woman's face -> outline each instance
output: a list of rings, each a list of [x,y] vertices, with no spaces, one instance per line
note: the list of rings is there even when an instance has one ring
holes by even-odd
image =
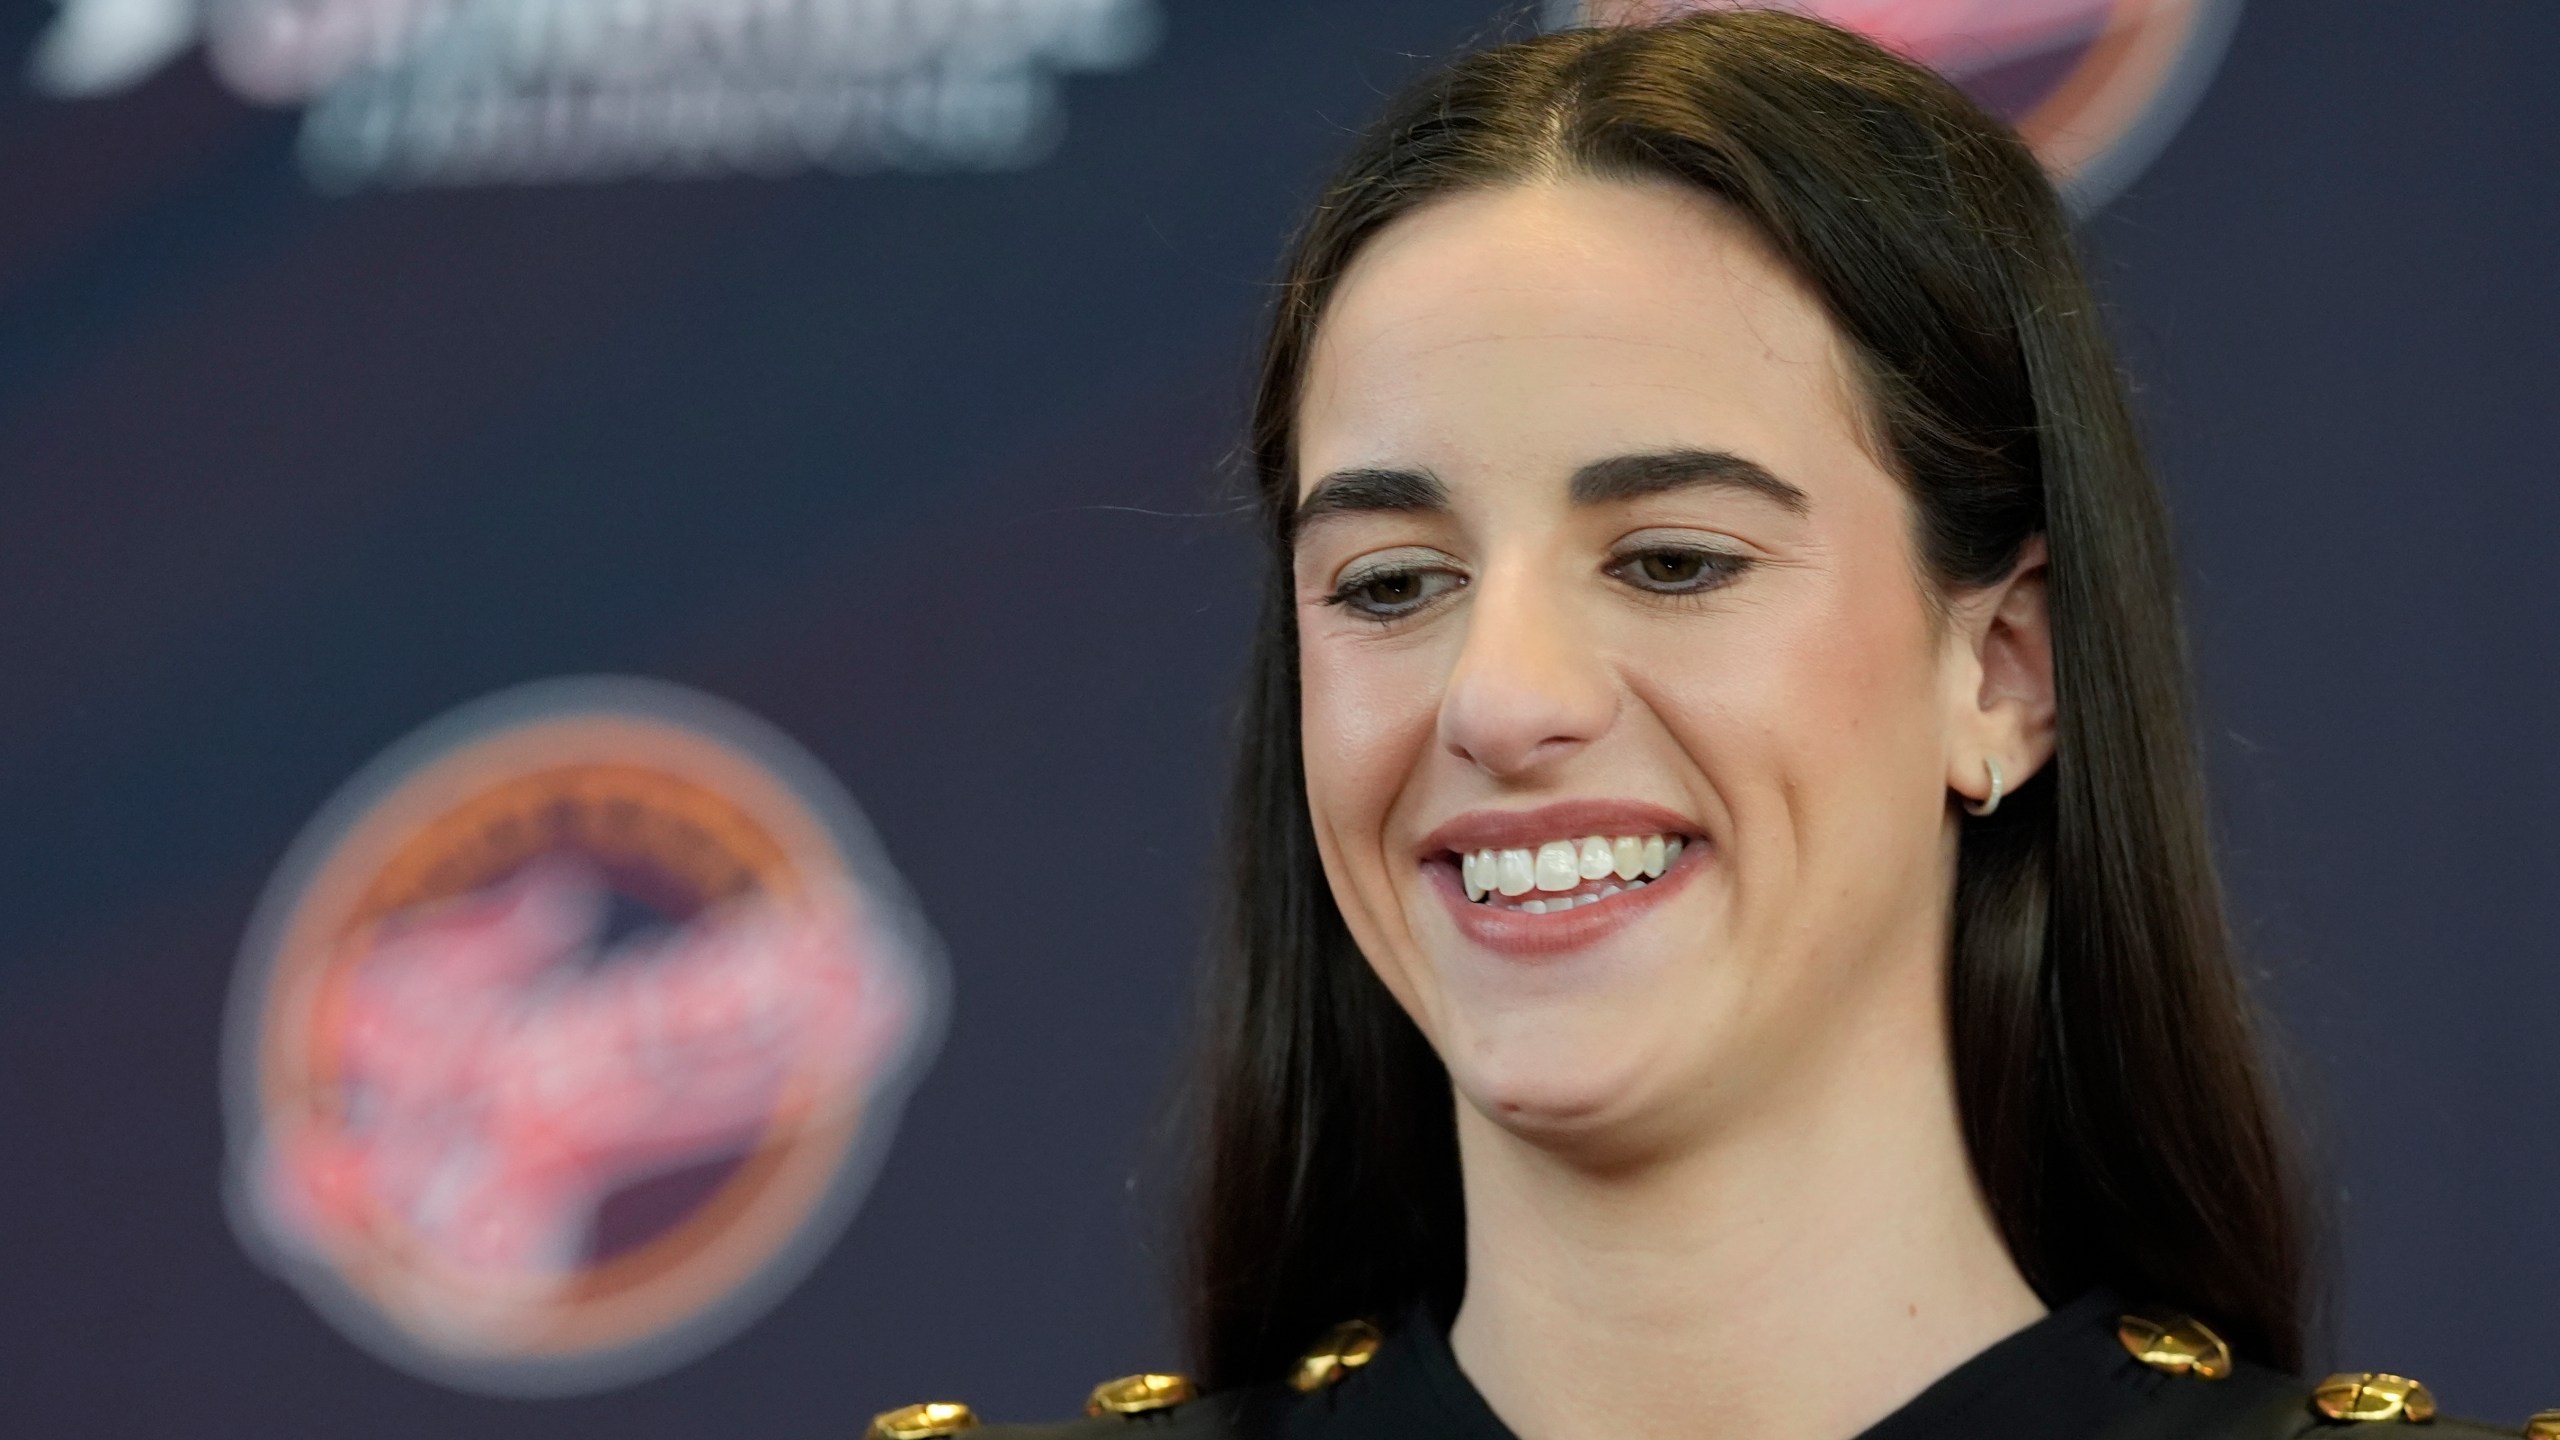
[[[1744,1108],[1770,1111],[1855,1075],[1943,1056],[1942,976],[1955,848],[1948,789],[1983,794],[1985,754],[2001,754],[2012,787],[2037,760],[1998,690],[1998,594],[1935,612],[1913,548],[1911,503],[1871,449],[1844,345],[1817,301],[1738,215],[1671,184],[1576,179],[1446,197],[1392,224],[1361,251],[1320,323],[1298,416],[1297,594],[1308,795],[1327,878],[1354,937],[1480,1113],[1513,1132],[1615,1154],[1680,1142]]]

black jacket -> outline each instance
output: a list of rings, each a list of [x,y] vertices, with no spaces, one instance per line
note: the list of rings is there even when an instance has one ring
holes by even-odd
[[[2115,1297],[2097,1292],[2062,1308],[1968,1361],[1864,1433],[1858,1440],[2320,1440],[2356,1432],[2380,1440],[2414,1421],[2426,1440],[2514,1440],[2520,1432],[2436,1417],[2424,1388],[2392,1376],[2339,1376],[2315,1385],[2233,1359],[2209,1330],[2181,1317],[2129,1315]],[[968,1440],[1516,1440],[1455,1363],[1438,1320],[1419,1311],[1385,1333],[1355,1323],[1331,1335],[1288,1382],[1195,1398],[1178,1376],[1131,1377],[1096,1390],[1097,1416],[1063,1425],[979,1426],[957,1405],[932,1414],[919,1407],[883,1415],[872,1434],[882,1440],[965,1435]],[[2560,1440],[2560,1412],[2530,1422],[2535,1440]]]

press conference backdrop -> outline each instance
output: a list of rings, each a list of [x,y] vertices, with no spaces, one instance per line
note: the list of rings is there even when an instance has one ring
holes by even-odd
[[[0,22],[0,715],[0,1429],[14,1435],[843,1436],[892,1403],[957,1396],[1000,1418],[1065,1414],[1100,1377],[1172,1364],[1164,1113],[1217,853],[1213,813],[1255,570],[1228,459],[1279,239],[1346,138],[1416,66],[1475,41],[1583,17],[1469,0],[649,0],[66,0]],[[2178,512],[2223,844],[2249,955],[2331,1176],[2341,1282],[2328,1363],[2419,1375],[2456,1411],[2509,1420],[2560,1400],[2560,851],[2559,500],[2550,437],[2559,385],[2560,9],[2531,1],[1845,1],[1817,5],[1942,66],[2020,122],[2065,172]]]

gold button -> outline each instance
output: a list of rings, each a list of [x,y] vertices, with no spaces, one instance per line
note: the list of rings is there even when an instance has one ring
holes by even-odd
[[[1364,1320],[1351,1320],[1336,1326],[1301,1358],[1290,1380],[1292,1388],[1300,1393],[1309,1393],[1339,1382],[1350,1372],[1370,1362],[1382,1345],[1382,1336],[1377,1327]]]
[[[1096,1387],[1089,1398],[1086,1409],[1088,1415],[1099,1417],[1107,1414],[1136,1415],[1175,1407],[1196,1397],[1196,1389],[1186,1377],[1172,1374],[1144,1373],[1112,1380]]]
[[[2523,1430],[2524,1440],[2560,1440],[2560,1409],[2538,1412],[2527,1420]]]
[[[2216,1381],[2232,1373],[2233,1358],[2226,1341],[2201,1321],[2171,1311],[2158,1316],[2122,1315],[2117,1334],[2122,1346],[2142,1363],[2165,1372]]]
[[[969,1406],[954,1402],[928,1402],[904,1407],[878,1414],[866,1434],[866,1440],[938,1440],[976,1428],[980,1422]]]
[[[2400,1420],[2424,1424],[2436,1415],[2436,1400],[2422,1383],[2400,1376],[2380,1373],[2341,1373],[2324,1380],[2314,1391],[2314,1407],[2327,1418],[2340,1421],[2369,1422]]]

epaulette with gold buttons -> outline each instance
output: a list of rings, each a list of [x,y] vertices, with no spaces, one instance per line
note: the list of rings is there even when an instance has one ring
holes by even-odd
[[[2397,1422],[2425,1424],[2437,1418],[2436,1399],[2423,1383],[2401,1376],[2387,1373],[2367,1372],[2333,1374],[2313,1389],[2313,1407],[2328,1421],[2356,1423]]]
[[[2119,1341],[2129,1353],[2149,1367],[2174,1375],[2190,1375],[2203,1380],[2222,1380],[2231,1374],[2235,1363],[2230,1347],[2217,1333],[2196,1318],[2175,1312],[2122,1315],[2117,1330]]]
[[[1289,1378],[1290,1388],[1300,1394],[1311,1394],[1337,1384],[1372,1360],[1383,1345],[1383,1333],[1370,1321],[1355,1319],[1336,1325],[1299,1359]]]
[[[1129,1417],[1159,1414],[1197,1398],[1197,1392],[1191,1381],[1181,1375],[1165,1373],[1141,1373],[1105,1382],[1094,1389],[1088,1398],[1085,1412],[1092,1417],[1118,1416]]]
[[[978,1418],[968,1405],[956,1402],[924,1402],[901,1407],[875,1415],[864,1440],[942,1440],[979,1428]]]
[[[942,1440],[965,1435],[972,1440],[1031,1440],[1035,1437],[1110,1436],[1130,1422],[1141,1422],[1161,1440],[1171,1440],[1186,1427],[1167,1432],[1162,1424],[1199,1395],[1191,1380],[1176,1374],[1147,1372],[1107,1381],[1092,1390],[1085,1405],[1087,1420],[1059,1426],[984,1426],[970,1406],[955,1402],[931,1402],[906,1406],[876,1415],[864,1440]]]
[[[2424,1384],[2404,1376],[2373,1371],[2334,1374],[2311,1388],[2307,1399],[2295,1381],[2288,1391],[2271,1372],[2257,1371],[2257,1379],[2244,1389],[2266,1389],[2263,1405],[2257,1398],[2236,1396],[2225,1423],[2205,1425],[2200,1433],[2254,1440],[2317,1440],[2351,1426],[2408,1424],[2428,1427],[2431,1440],[2511,1440],[2520,1432],[2440,1417],[2436,1398]],[[2206,1323],[2180,1312],[2156,1310],[2122,1316],[2116,1333],[2126,1351],[2147,1366],[2167,1374],[2209,1381],[2226,1380],[2238,1369],[2230,1346]],[[2560,1440],[2560,1410],[2535,1414],[2521,1429],[2522,1440]]]
[[[875,1416],[864,1440],[945,1440],[966,1435],[971,1440],[1107,1440],[1122,1433],[1139,1440],[1138,1426],[1146,1432],[1144,1440],[1177,1440],[1224,1435],[1227,1421],[1216,1406],[1192,1404],[1200,1397],[1192,1381],[1176,1374],[1147,1372],[1104,1382],[1089,1393],[1085,1421],[1053,1426],[984,1426],[969,1405],[946,1401],[910,1405]],[[1369,1320],[1350,1320],[1331,1328],[1300,1358],[1286,1379],[1288,1390],[1307,1396],[1337,1386],[1372,1360],[1384,1345],[1383,1331]]]
[[[2311,1406],[2316,1415],[2315,1431],[2335,1431],[2348,1426],[2379,1425],[2425,1425],[2440,1440],[2460,1440],[2464,1437],[2506,1437],[2520,1435],[2526,1440],[2560,1440],[2560,1410],[2544,1411],[2529,1417],[2520,1431],[2440,1418],[2436,1398],[2424,1383],[2400,1375],[2378,1372],[2344,1372],[2330,1376],[2313,1388]]]

